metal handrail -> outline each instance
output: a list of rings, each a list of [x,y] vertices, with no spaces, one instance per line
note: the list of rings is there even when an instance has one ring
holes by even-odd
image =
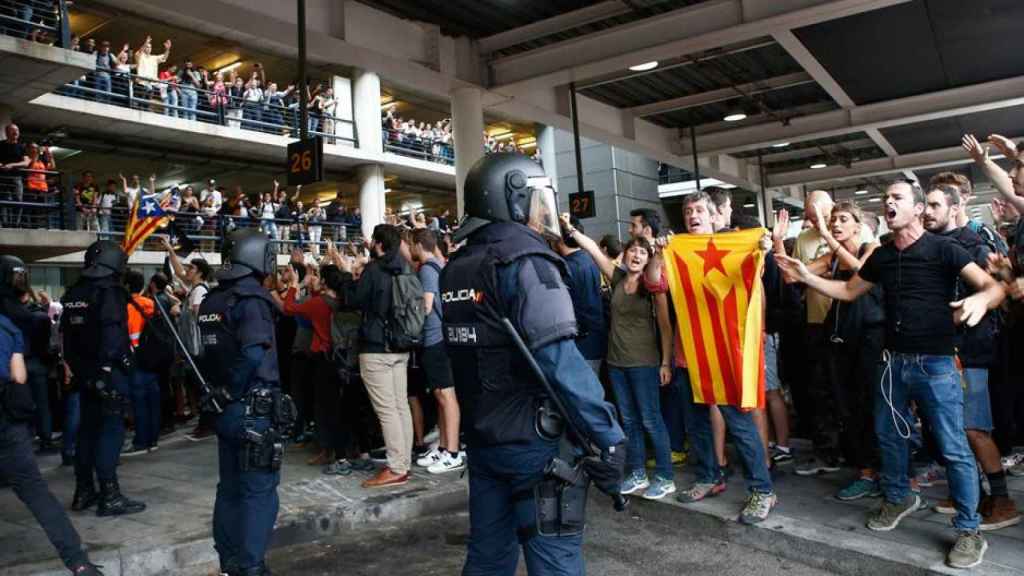
[[[43,32],[54,35],[52,40],[57,46],[70,47],[70,30],[68,24],[66,0],[6,0],[0,6],[0,34],[13,36],[25,39],[44,40],[39,38],[34,38],[38,33]]]
[[[407,138],[401,131],[384,127],[382,129],[384,136],[384,146],[385,150],[401,155],[413,157],[450,165],[454,165],[454,144],[433,139],[415,138]]]
[[[142,77],[134,73],[108,69],[98,69],[81,80],[73,81],[57,90],[59,94],[190,120],[197,120],[255,131],[298,137],[299,125],[297,105],[272,104],[265,98],[257,103],[203,88],[182,85],[176,80],[171,81]],[[327,144],[343,143],[356,146],[355,121],[321,113],[311,113],[309,134],[323,136]],[[186,92],[195,91],[195,107],[182,101]],[[339,134],[337,128],[343,125],[351,128],[352,136]]]

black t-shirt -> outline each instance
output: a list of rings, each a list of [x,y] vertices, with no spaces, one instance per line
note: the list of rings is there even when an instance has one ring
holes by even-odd
[[[11,143],[3,140],[0,144],[0,164],[6,164],[17,163],[23,161],[27,155],[23,144],[19,143]]]
[[[859,276],[870,283],[883,285],[885,295],[887,334],[887,348],[896,352],[914,354],[953,355],[956,329],[949,303],[955,300],[956,281],[962,269],[972,262],[970,255],[952,239],[924,232],[922,236],[905,250],[898,250],[894,243],[888,243],[875,250],[859,271]]]

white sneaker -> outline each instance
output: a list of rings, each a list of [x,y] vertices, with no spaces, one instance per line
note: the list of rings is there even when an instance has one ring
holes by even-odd
[[[428,468],[442,460],[442,454],[438,448],[434,448],[424,455],[416,460],[416,464],[419,466]]]
[[[465,459],[461,452],[454,456],[445,451],[438,462],[428,467],[427,471],[432,474],[442,474],[462,470],[465,466]]]
[[[439,441],[439,429],[436,427],[424,436],[423,440],[424,444],[431,445],[436,445]]]

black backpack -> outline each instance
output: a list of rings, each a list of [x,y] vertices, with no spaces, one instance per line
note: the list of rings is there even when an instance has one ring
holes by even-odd
[[[388,310],[384,317],[386,346],[389,352],[403,352],[411,350],[422,345],[422,331],[426,316],[424,308],[424,290],[415,271],[407,264],[403,263],[402,270],[391,277],[391,296]]]
[[[139,338],[139,344],[135,349],[134,358],[137,366],[149,372],[159,372],[171,366],[175,358],[175,344],[173,335],[165,319],[158,309],[151,318],[147,318],[142,332]],[[128,301],[145,317],[144,312],[133,298]],[[154,307],[160,304],[154,303]]]

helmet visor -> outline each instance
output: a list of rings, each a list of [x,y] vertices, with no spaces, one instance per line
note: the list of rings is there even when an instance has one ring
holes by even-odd
[[[557,239],[561,236],[555,192],[550,185],[550,180],[546,178],[531,178],[529,184],[532,190],[530,198],[530,207],[527,225],[537,232],[547,237]]]

